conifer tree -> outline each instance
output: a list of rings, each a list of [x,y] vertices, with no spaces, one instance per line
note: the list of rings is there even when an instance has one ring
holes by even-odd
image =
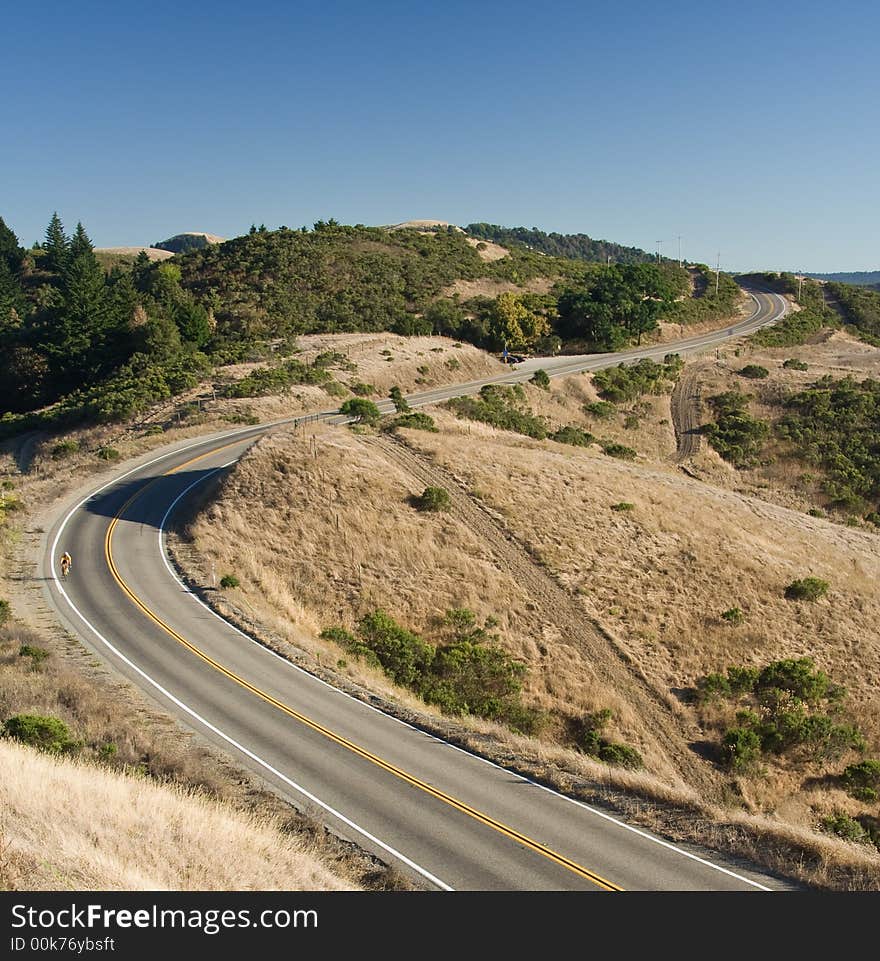
[[[70,243],[58,214],[54,212],[46,231],[43,248],[46,253],[44,262],[47,269],[54,272],[60,273],[67,263]]]
[[[0,261],[5,262],[11,272],[15,273],[19,269],[24,255],[24,251],[19,244],[18,239],[15,234],[5,223],[2,217],[0,217]]]
[[[69,246],[69,257],[72,260],[79,256],[93,256],[93,246],[81,222],[77,222],[77,226]]]

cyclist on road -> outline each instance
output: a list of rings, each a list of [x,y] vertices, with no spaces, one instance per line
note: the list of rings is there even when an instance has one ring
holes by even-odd
[[[72,559],[70,554],[66,551],[61,556],[60,561],[60,565],[62,577],[66,577],[70,571],[72,566]]]

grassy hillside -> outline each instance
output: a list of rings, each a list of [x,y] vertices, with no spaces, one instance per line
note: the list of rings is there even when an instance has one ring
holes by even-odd
[[[282,831],[280,823],[232,809],[179,787],[160,786],[139,776],[104,770],[68,758],[52,756],[0,739],[0,806],[4,812],[0,833],[0,890],[214,890],[359,890],[356,882],[340,876],[320,861],[314,842]]]

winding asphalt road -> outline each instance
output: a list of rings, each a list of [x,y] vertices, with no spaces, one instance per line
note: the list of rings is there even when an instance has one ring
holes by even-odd
[[[114,667],[189,727],[264,779],[275,791],[426,886],[444,890],[779,890],[791,886],[750,866],[735,865],[716,854],[677,846],[439,740],[327,685],[256,643],[216,615],[182,584],[166,558],[163,539],[172,512],[200,483],[232,464],[276,422],[182,442],[146,457],[69,508],[46,535],[43,569],[50,598],[64,623]],[[485,383],[525,381],[539,365],[553,377],[668,353],[700,351],[779,319],[786,303],[777,295],[755,291],[755,314],[720,332],[616,355],[546,358],[525,363],[498,376],[408,397],[411,406],[420,406],[479,390]],[[75,564],[70,577],[60,580],[54,558],[70,548]]]

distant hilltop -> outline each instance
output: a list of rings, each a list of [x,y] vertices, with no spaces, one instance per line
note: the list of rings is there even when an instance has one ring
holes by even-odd
[[[182,253],[190,250],[203,248],[213,244],[223,243],[226,238],[202,232],[182,232],[168,239],[151,245],[151,248],[176,253]]]
[[[443,229],[451,228],[456,232],[464,233],[461,227],[454,225],[449,222],[440,220],[410,220],[397,224],[383,225],[384,229],[392,230],[399,229],[413,229],[425,232],[432,232],[438,228]]]

